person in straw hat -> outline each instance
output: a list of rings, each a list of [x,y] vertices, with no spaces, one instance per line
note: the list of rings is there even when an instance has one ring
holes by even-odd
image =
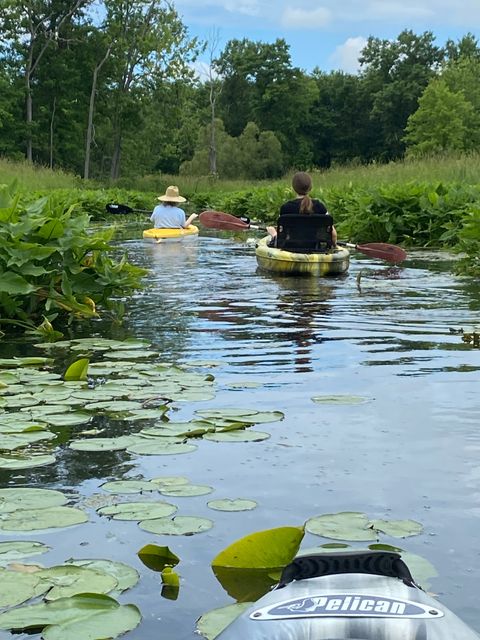
[[[176,205],[180,203],[186,202],[186,198],[179,195],[179,190],[177,186],[169,186],[164,195],[157,197],[161,203],[155,207],[150,218],[154,225],[154,228],[185,228],[189,226],[197,216],[196,212],[192,214],[186,219],[185,211]]]

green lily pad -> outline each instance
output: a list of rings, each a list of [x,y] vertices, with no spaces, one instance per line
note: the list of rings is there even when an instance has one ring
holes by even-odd
[[[206,531],[212,528],[214,523],[210,520],[205,518],[188,516],[177,516],[171,519],[166,517],[152,520],[148,520],[139,522],[139,527],[147,532],[154,533],[161,535],[185,535],[189,536]]]
[[[71,559],[66,561],[66,564],[70,564],[94,570],[98,572],[107,574],[113,577],[118,582],[114,590],[119,593],[127,590],[136,585],[140,577],[138,572],[132,567],[122,562],[102,559]]]
[[[159,355],[158,352],[149,350],[131,349],[121,351],[109,351],[108,356],[109,358],[117,360],[137,360],[151,358]]]
[[[312,397],[312,401],[316,403],[323,404],[348,405],[353,405],[364,404],[370,402],[372,398],[360,396],[350,395],[320,395]]]
[[[166,442],[165,443],[163,438],[154,438],[154,439],[134,444],[127,447],[127,452],[136,454],[151,455],[173,455],[189,453],[197,449],[197,445],[177,443],[173,444]]]
[[[168,503],[160,501],[154,502],[130,502],[120,503],[99,508],[97,511],[100,515],[109,516],[116,520],[132,520],[136,521],[157,519],[162,518],[166,518],[177,511],[177,507]]]
[[[252,606],[253,602],[241,602],[228,605],[224,607],[212,610],[202,615],[197,621],[197,632],[202,636],[208,640],[213,640],[237,618],[250,607]]]
[[[77,525],[88,521],[88,515],[76,507],[59,506],[46,508],[20,510],[6,515],[0,519],[0,530],[7,531],[33,531],[54,528],[59,528]]]
[[[52,464],[56,461],[55,456],[52,455],[32,454],[28,456],[17,457],[11,456],[13,457],[0,456],[0,468],[12,470],[23,469]]]
[[[213,488],[209,486],[205,485],[184,484],[175,486],[167,487],[159,487],[160,492],[164,495],[168,496],[177,497],[187,497],[205,495],[212,492]]]
[[[324,514],[310,519],[304,524],[307,531],[315,535],[339,540],[356,541],[363,541],[376,540],[377,536],[376,532],[371,528],[369,528],[369,519],[365,514],[358,512],[342,512],[334,514]]]
[[[252,409],[223,408],[216,410],[211,409],[199,410],[195,411],[196,414],[207,418],[223,418],[234,419],[242,422],[243,417],[249,416],[253,416],[259,413],[259,411]]]
[[[257,502],[252,500],[244,499],[232,499],[229,498],[225,499],[221,499],[209,501],[207,504],[208,507],[215,510],[224,511],[243,511],[255,509],[257,505]]]
[[[101,488],[111,493],[120,494],[131,494],[147,492],[158,492],[158,486],[157,486],[149,481],[143,480],[118,480],[107,482],[101,485]]]
[[[12,434],[0,434],[0,450],[11,451],[25,447],[40,441],[51,440],[55,438],[55,434],[41,430],[43,431]]]
[[[42,554],[49,551],[50,547],[40,542],[28,541],[7,541],[3,542],[0,542],[0,563],[8,563],[23,558]]]
[[[69,445],[70,448],[79,451],[89,451],[93,452],[106,451],[117,451],[125,449],[137,439],[131,436],[120,436],[116,438],[96,438],[82,439],[71,441]]]
[[[49,626],[42,634],[43,640],[91,640],[98,637],[99,630],[101,630],[102,637],[111,640],[136,628],[141,620],[141,614],[138,608],[134,605],[121,605],[113,611],[102,612],[83,618],[59,625]]]
[[[39,586],[43,584],[48,591],[45,596],[45,600],[55,600],[60,598],[69,597],[82,593],[98,593],[103,594],[107,593],[116,587],[118,583],[115,577],[92,569],[79,566],[69,565],[60,565],[41,570],[32,575],[39,579]]]
[[[109,400],[105,401],[102,401],[86,404],[84,409],[91,411],[99,410],[111,413],[120,413],[132,411],[138,411],[142,410],[142,404],[139,402],[128,400]]]
[[[418,535],[423,532],[423,525],[413,520],[393,520],[389,521],[385,520],[373,520],[368,524],[374,529],[392,537],[403,538]]]
[[[183,476],[160,476],[150,480],[151,483],[165,487],[167,487],[186,484],[190,483],[189,479]]]
[[[250,430],[237,430],[233,431],[226,431],[210,433],[207,433],[202,436],[203,439],[219,442],[255,442],[264,440],[270,437],[269,433]]]
[[[154,571],[161,572],[167,567],[172,567],[177,565],[180,561],[177,555],[170,550],[167,546],[161,546],[153,544],[147,544],[138,551],[138,555],[143,564]]]
[[[0,489],[0,514],[12,513],[21,510],[38,509],[64,505],[67,501],[67,498],[61,491],[37,488],[7,488],[5,489]]]
[[[34,406],[39,404],[40,400],[32,395],[28,394],[23,394],[19,395],[15,395],[4,397],[2,401],[2,405],[9,408],[17,408]]]
[[[234,389],[254,388],[258,388],[262,386],[262,383],[253,381],[235,381],[237,382],[232,382],[227,384],[228,387]]]
[[[0,607],[10,607],[18,605],[37,595],[36,590],[39,580],[37,574],[21,573],[0,569]]]
[[[74,426],[84,424],[91,420],[91,414],[79,412],[75,412],[71,411],[73,412],[59,414],[47,415],[46,414],[45,419],[50,425],[57,426]]]
[[[215,394],[211,392],[203,391],[194,391],[189,389],[168,395],[172,401],[179,402],[185,402],[206,401],[211,400],[215,398]]]

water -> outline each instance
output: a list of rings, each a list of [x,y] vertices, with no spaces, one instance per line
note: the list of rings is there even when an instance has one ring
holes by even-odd
[[[480,287],[471,279],[454,277],[445,256],[417,252],[403,269],[392,269],[358,255],[353,258],[348,276],[331,279],[283,278],[257,272],[253,248],[242,239],[203,237],[192,243],[173,245],[146,245],[137,241],[124,242],[130,259],[151,269],[146,289],[134,297],[126,323],[125,334],[148,339],[167,361],[183,363],[214,373],[218,387],[214,401],[176,403],[171,419],[188,420],[198,408],[237,407],[284,411],[285,420],[253,428],[271,433],[271,438],[261,442],[232,444],[201,441],[196,453],[174,456],[133,456],[121,451],[84,456],[65,448],[58,465],[15,473],[14,484],[67,488],[73,495],[90,496],[107,479],[144,476],[185,475],[194,483],[212,485],[212,495],[168,499],[178,505],[180,514],[209,517],[216,523],[212,530],[192,537],[160,537],[141,531],[135,523],[110,521],[91,514],[91,523],[67,530],[32,536],[53,545],[50,555],[38,557],[47,565],[73,557],[100,557],[122,560],[136,567],[143,575],[138,586],[120,599],[139,605],[145,621],[127,637],[132,640],[194,640],[195,619],[204,612],[232,602],[210,570],[211,558],[234,540],[253,531],[286,525],[302,525],[310,516],[341,511],[363,511],[373,518],[416,519],[426,527],[422,535],[402,540],[382,536],[382,540],[426,557],[439,571],[430,588],[467,623],[480,630],[477,596],[480,572],[480,555],[477,542],[480,513],[479,437],[478,432],[480,351],[462,342],[449,328],[471,330],[478,322]],[[160,576],[143,567],[135,553],[148,542],[167,545],[182,559],[177,569],[182,579],[179,597],[175,602],[161,597]],[[211,511],[206,501],[226,497],[255,499],[260,505],[253,511],[234,513]],[[325,394],[361,396],[368,401],[359,405],[315,404],[311,397]],[[311,547],[328,541],[307,533],[301,547]],[[258,382],[259,388],[235,389],[231,383]]]

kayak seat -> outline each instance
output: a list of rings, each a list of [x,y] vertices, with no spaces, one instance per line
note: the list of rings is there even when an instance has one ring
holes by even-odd
[[[328,214],[284,214],[279,217],[277,225],[277,229],[276,248],[298,253],[326,253],[331,250],[333,245],[332,236],[333,218]]]
[[[354,551],[339,553],[335,552],[314,554],[297,557],[288,565],[284,569],[278,587],[283,587],[293,581],[330,575],[349,573],[356,573],[377,575],[401,579],[408,586],[417,587],[407,566],[403,561],[398,553],[382,551]]]

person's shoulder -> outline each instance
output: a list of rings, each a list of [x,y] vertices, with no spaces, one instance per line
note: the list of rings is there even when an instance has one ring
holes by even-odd
[[[314,209],[314,213],[320,214],[324,214],[328,213],[328,211],[326,205],[321,201],[317,199],[312,199]]]
[[[299,211],[299,203],[297,199],[293,200],[291,200],[281,205],[280,210],[280,215],[298,213]]]

